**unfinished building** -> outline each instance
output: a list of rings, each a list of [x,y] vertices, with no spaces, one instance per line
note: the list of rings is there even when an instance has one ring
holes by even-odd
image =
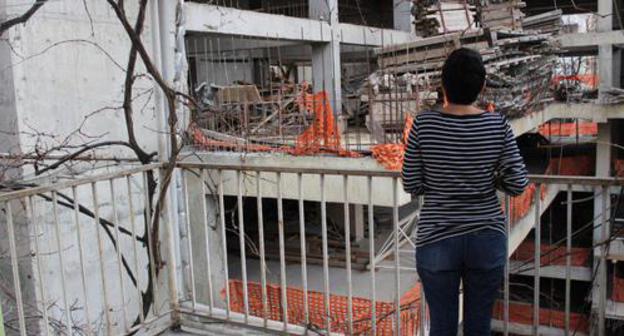
[[[457,47],[469,47],[481,52],[489,73],[485,90],[478,103],[483,109],[504,114],[510,121],[531,175],[532,186],[518,198],[501,197],[501,204],[508,216],[509,262],[492,323],[497,335],[618,335],[624,333],[624,244],[621,176],[624,172],[622,122],[624,111],[621,64],[624,39],[621,2],[608,0],[567,2],[503,0],[425,1],[395,0],[308,0],[286,1],[244,0],[186,0],[176,18],[171,9],[155,8],[161,28],[153,47],[162,52],[160,66],[170,80],[182,78],[185,93],[193,102],[181,126],[185,147],[173,167],[164,160],[97,177],[57,182],[42,189],[0,190],[2,210],[0,249],[11,252],[1,266],[9,287],[24,287],[23,294],[1,301],[11,334],[34,334],[56,330],[73,334],[72,327],[87,334],[157,333],[173,325],[187,333],[230,334],[263,333],[373,335],[428,335],[428,316],[415,265],[413,234],[418,226],[420,201],[402,191],[400,175],[407,131],[418,112],[441,105],[440,74],[445,57]],[[150,177],[161,183],[166,169],[171,167],[173,186],[162,214],[152,214]],[[106,222],[81,233],[79,226],[87,221]],[[148,235],[160,223],[162,242]],[[42,317],[31,324],[24,316],[33,311]],[[47,225],[40,236],[22,231]],[[27,236],[22,247],[10,237]],[[53,252],[40,257],[40,244]],[[166,37],[173,30],[184,34]]]

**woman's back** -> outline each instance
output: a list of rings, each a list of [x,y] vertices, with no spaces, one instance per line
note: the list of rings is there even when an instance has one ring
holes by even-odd
[[[414,194],[425,194],[425,201],[418,227],[417,245],[423,245],[451,237],[483,229],[492,229],[505,233],[504,218],[496,192],[496,181],[499,174],[502,178],[500,186],[509,193],[514,194],[521,193],[527,183],[525,169],[510,128],[504,117],[497,113],[487,113],[464,115],[454,115],[432,110],[421,113],[416,119],[409,138],[408,148],[406,152],[403,172],[405,189]]]

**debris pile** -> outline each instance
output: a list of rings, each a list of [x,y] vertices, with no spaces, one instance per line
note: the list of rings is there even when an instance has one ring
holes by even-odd
[[[414,100],[418,101],[419,106],[430,106],[440,102],[439,91],[443,62],[448,54],[459,47],[471,48],[480,52],[486,64],[488,75],[486,90],[480,102],[484,108],[493,107],[510,117],[519,117],[536,109],[549,99],[550,80],[554,71],[557,60],[555,53],[557,49],[548,33],[537,34],[524,32],[492,31],[479,30],[474,32],[441,35],[405,44],[392,46],[378,51],[378,59],[380,70],[368,80],[372,93],[385,94],[404,91],[412,94]],[[379,120],[384,116],[372,116]],[[371,114],[377,114],[373,107]]]
[[[413,0],[412,13],[415,19],[414,23],[418,35],[426,37],[441,34],[452,32],[463,31],[469,28],[476,28],[477,17],[477,6],[471,3],[476,1],[451,1]]]
[[[614,105],[616,104],[620,104],[624,103],[624,89],[617,88],[613,87],[609,88],[605,88],[601,90],[602,95],[601,99],[601,103],[606,104]]]
[[[561,18],[563,14],[561,9],[554,10],[544,13],[537,15],[526,17],[522,20],[522,28],[527,31],[538,31],[544,33],[556,34],[560,33],[563,27]]]
[[[522,8],[526,7],[526,3],[522,1],[518,1],[514,0],[510,1],[494,1],[490,0],[489,3],[484,5],[480,1],[477,10],[477,15],[478,21],[483,28],[516,30],[523,27],[523,22],[522,21],[525,15],[521,10]]]

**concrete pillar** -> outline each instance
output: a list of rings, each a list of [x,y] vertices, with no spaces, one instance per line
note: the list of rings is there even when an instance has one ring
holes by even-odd
[[[313,88],[315,92],[322,91],[327,91],[335,115],[340,115],[342,104],[341,81],[341,64],[340,45],[341,37],[339,25],[338,6],[338,0],[310,0],[309,6],[310,18],[328,22],[330,26],[330,31],[324,31],[323,25],[318,25],[323,36],[332,35],[331,43],[316,43],[312,45],[312,76],[314,84]]]
[[[220,293],[225,287],[225,266],[223,262],[223,243],[221,238],[222,228],[220,224],[217,198],[210,195],[203,194],[202,187],[202,181],[199,175],[199,171],[194,172],[198,174],[186,173],[188,192],[188,209],[186,213],[190,222],[190,229],[181,245],[185,252],[183,257],[184,265],[189,262],[187,239],[191,241],[193,254],[192,259],[196,290],[197,302],[206,306],[209,302],[208,263],[207,254],[210,259],[210,269],[212,289],[212,296],[216,307],[225,309],[226,305]],[[186,288],[184,292],[187,296],[190,292],[189,268],[185,266],[184,271]],[[208,193],[213,186],[208,187],[204,188]],[[204,208],[202,201],[207,202]],[[206,181],[209,183],[210,177]]]
[[[608,237],[609,233],[607,229],[609,225],[603,221],[610,218],[610,192],[603,193],[602,190],[596,190],[595,194],[594,209],[594,223],[593,244],[600,247],[594,249],[594,269],[598,268],[596,279],[593,284],[592,295],[592,310],[595,323],[593,323],[592,334],[597,335],[604,335],[604,320],[606,297],[607,277],[606,263],[601,263],[602,248],[600,244]],[[612,124],[608,123],[599,124],[599,130],[596,153],[596,176],[601,177],[609,177],[612,158],[612,150],[609,144],[612,140]]]
[[[415,30],[412,21],[412,12],[411,14],[413,4],[411,1],[401,0],[393,0],[394,21],[394,29],[408,32],[412,32]]]
[[[599,45],[599,56],[598,61],[600,82],[599,87],[601,89],[614,86],[614,75],[613,46],[610,44]],[[602,16],[598,18],[597,27],[597,32],[607,32],[612,30],[613,26],[613,2],[610,0],[598,0],[598,13]]]
[[[606,263],[601,263],[601,249],[597,247],[594,251],[594,267],[598,268],[592,290],[592,312],[593,320],[591,334],[603,336],[605,328],[604,323],[606,296],[607,276]],[[611,148],[608,144],[611,140],[611,124],[599,124],[599,132],[596,153],[596,176],[603,177],[609,176],[611,163]],[[614,61],[613,46],[609,44],[599,46],[598,66],[599,70],[599,92],[606,88],[614,86]],[[594,208],[595,226],[593,237],[594,245],[601,243],[606,237],[603,224],[603,218],[610,218],[609,210],[604,216],[597,216],[604,213],[604,202],[606,202],[606,208],[610,209],[610,194],[597,190],[595,194]],[[598,0],[598,12],[601,16],[597,19],[597,32],[607,32],[613,29],[613,2],[609,0]],[[600,92],[599,99],[605,97]]]
[[[353,210],[353,224],[354,228],[353,231],[355,242],[359,242],[364,239],[365,231],[365,219],[364,206],[360,204],[355,204],[352,206]]]

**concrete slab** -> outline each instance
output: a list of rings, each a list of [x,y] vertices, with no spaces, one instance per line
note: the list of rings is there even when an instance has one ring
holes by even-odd
[[[540,276],[546,278],[565,279],[566,275],[566,267],[558,265],[550,265],[540,267]],[[532,276],[534,275],[534,267],[533,263],[527,263],[520,261],[510,261],[510,269],[512,274]],[[591,269],[588,267],[571,267],[571,280],[591,282],[592,274]]]
[[[624,119],[624,105],[603,105],[586,103],[582,104],[567,104],[558,103],[548,105],[544,110],[530,114],[521,118],[513,119],[510,122],[515,135],[519,136],[535,129],[541,125],[551,120],[564,118],[583,119],[599,123],[605,123],[611,119]]]
[[[275,167],[350,170],[389,173],[371,157],[357,158],[344,158],[329,156],[298,157],[277,153],[259,153],[245,154],[220,152],[222,153],[207,152],[195,154],[184,161],[189,162],[205,162],[252,167],[256,166]],[[393,183],[392,178],[382,177],[373,177],[373,205],[388,207],[393,206]],[[368,183],[366,177],[349,177],[348,199],[351,204],[368,204]],[[343,203],[344,195],[343,176],[326,176],[325,187],[325,195],[327,203]],[[321,198],[320,175],[306,175],[302,179],[304,200],[320,202]],[[282,174],[282,195],[284,199],[298,200],[298,183],[296,174]],[[262,196],[266,198],[277,198],[277,175],[273,173],[261,173],[261,180]],[[228,196],[236,196],[238,191],[237,174],[231,171],[223,171],[224,185],[224,194]],[[257,197],[256,174],[246,174],[241,174],[243,195],[247,197]],[[411,202],[411,196],[403,191],[402,185],[399,180],[398,204],[402,206]],[[209,173],[211,181],[217,182],[219,177],[215,171]]]

